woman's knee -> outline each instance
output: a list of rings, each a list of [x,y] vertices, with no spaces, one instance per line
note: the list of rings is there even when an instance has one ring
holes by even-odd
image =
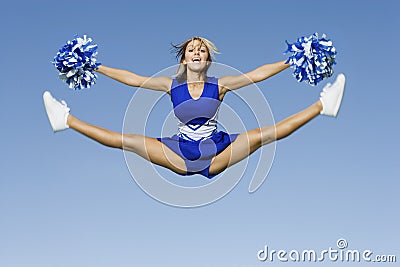
[[[121,149],[123,148],[122,135],[121,133],[113,132],[109,131],[111,132],[108,132],[106,138],[105,136],[103,144],[109,147]]]
[[[276,130],[275,126],[268,126],[261,128],[261,146],[268,144],[277,140],[276,131]]]
[[[132,151],[137,153],[139,148],[140,147],[144,146],[144,140],[143,136],[136,134],[125,134],[121,136],[122,144],[122,148],[126,150]]]
[[[248,132],[248,137],[251,150],[257,149],[263,146],[276,140],[276,134],[275,127],[271,126],[265,126],[267,127],[259,128],[255,129]]]
[[[294,123],[288,122],[281,122],[276,125],[276,139],[279,140],[280,140],[287,137],[292,134],[295,130],[296,128]]]

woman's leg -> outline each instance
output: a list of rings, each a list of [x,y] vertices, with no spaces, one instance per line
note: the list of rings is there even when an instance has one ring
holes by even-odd
[[[84,122],[69,114],[67,121],[69,127],[90,138],[106,146],[116,148],[122,149],[133,152],[155,164],[165,167],[179,174],[186,174],[186,168],[184,160],[174,152],[157,139],[135,134],[123,134],[111,131],[107,129]]]
[[[288,136],[307,123],[311,120],[319,115],[322,109],[322,103],[318,101],[302,111],[283,120],[272,126],[268,126],[248,131],[239,135],[235,141],[230,144],[226,149],[214,158],[210,166],[210,174],[217,174],[236,163],[244,159],[261,147],[265,145]]]
[[[302,111],[279,122],[274,126],[269,126],[252,130],[239,135],[235,141],[231,143],[228,147],[214,158],[210,166],[210,174],[218,174],[230,166],[242,160],[247,157],[259,148],[274,141],[279,140],[288,136],[320,114],[336,117],[340,107],[344,91],[345,83],[345,77],[343,74],[339,74],[334,84],[328,84],[323,89],[320,100],[310,106]]]
[[[111,131],[107,129],[90,124],[82,121],[70,114],[70,110],[64,101],[60,102],[53,98],[49,92],[45,92],[43,96],[44,102],[49,120],[54,132],[61,131],[70,128],[106,146],[131,151],[148,160],[154,163],[167,168],[179,174],[186,174],[186,166],[184,160],[161,142],[156,139],[139,135],[131,134],[123,134]]]

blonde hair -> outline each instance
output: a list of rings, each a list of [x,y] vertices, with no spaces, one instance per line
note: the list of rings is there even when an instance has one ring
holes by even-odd
[[[208,39],[201,37],[197,36],[189,39],[177,45],[172,44],[172,48],[176,55],[177,60],[179,60],[179,66],[177,72],[175,76],[176,76],[179,82],[182,82],[186,80],[186,64],[183,63],[187,46],[192,42],[196,40],[200,42],[200,46],[205,45],[208,51],[208,56],[209,54],[207,61],[211,62],[216,59],[215,58],[215,54],[219,54],[220,53],[216,46],[210,41]],[[208,69],[207,67],[206,72]]]

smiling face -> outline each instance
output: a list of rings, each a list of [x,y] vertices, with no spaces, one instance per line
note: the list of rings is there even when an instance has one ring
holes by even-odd
[[[173,49],[176,53],[176,57],[179,61],[179,65],[176,76],[179,82],[187,81],[187,74],[194,75],[199,74],[203,76],[207,73],[208,68],[211,66],[211,62],[215,59],[215,54],[218,54],[219,52],[215,45],[210,41],[205,38],[201,37],[193,37],[180,44],[176,45],[172,45]]]
[[[186,47],[184,56],[182,59],[182,63],[187,65],[188,70],[196,72],[200,72],[204,71],[207,66],[209,65],[210,61],[210,55],[207,47],[201,40],[193,39]]]

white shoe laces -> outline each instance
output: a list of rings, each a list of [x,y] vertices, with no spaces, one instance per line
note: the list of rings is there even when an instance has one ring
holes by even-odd
[[[328,89],[333,85],[331,83],[327,83],[321,92],[320,95],[322,98],[328,91]]]
[[[55,102],[66,110],[67,110],[68,113],[70,109],[67,105],[66,101],[64,100],[57,101],[54,97],[53,100]]]

